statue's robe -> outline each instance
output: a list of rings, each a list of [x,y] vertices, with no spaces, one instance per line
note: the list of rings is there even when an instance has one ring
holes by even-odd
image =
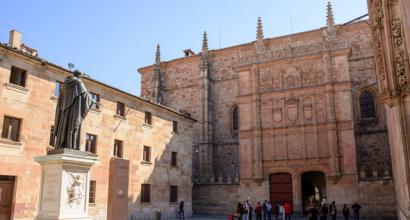
[[[65,80],[62,86],[57,105],[55,119],[55,129],[54,133],[55,137],[55,148],[69,148],[79,150],[80,146],[81,124],[88,112],[94,102],[92,98],[87,91],[86,87],[80,79],[74,76],[68,76]]]

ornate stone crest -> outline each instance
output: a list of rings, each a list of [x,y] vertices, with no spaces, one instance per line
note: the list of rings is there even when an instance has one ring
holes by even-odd
[[[291,97],[285,101],[286,109],[287,107],[287,112],[288,120],[294,122],[298,119],[298,108],[299,100],[297,98]]]

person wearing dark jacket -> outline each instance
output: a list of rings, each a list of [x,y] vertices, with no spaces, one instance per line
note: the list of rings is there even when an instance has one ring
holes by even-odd
[[[181,219],[185,219],[184,212],[184,201],[181,201],[179,205],[179,218]]]
[[[350,211],[349,207],[345,204],[343,206],[343,211],[342,209],[343,215],[345,220],[349,220],[350,216]]]
[[[329,212],[329,209],[327,203],[322,203],[322,204],[319,211],[320,213],[320,220],[327,220],[327,216]]]
[[[317,218],[319,214],[319,212],[316,207],[312,205],[312,207],[311,205],[307,212],[308,214],[308,220],[317,220]]]
[[[329,209],[330,215],[332,220],[336,220],[337,215],[337,211],[335,203],[335,201],[334,201],[330,204]]]
[[[266,199],[263,203],[262,207],[263,211],[263,220],[268,220],[267,213],[267,203]]]
[[[244,212],[244,208],[242,203],[240,201],[237,206],[237,214],[238,220],[242,220],[242,219]]]
[[[354,220],[360,220],[360,211],[361,207],[356,201],[351,207],[353,211],[354,216]]]

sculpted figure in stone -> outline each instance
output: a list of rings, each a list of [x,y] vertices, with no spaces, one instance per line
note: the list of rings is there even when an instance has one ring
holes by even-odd
[[[79,150],[80,148],[80,138],[81,124],[93,104],[99,104],[94,102],[80,78],[83,74],[77,70],[75,70],[72,76],[67,76],[63,83],[60,94],[59,94],[55,117],[55,133],[54,131],[55,139],[55,148],[67,148]]]

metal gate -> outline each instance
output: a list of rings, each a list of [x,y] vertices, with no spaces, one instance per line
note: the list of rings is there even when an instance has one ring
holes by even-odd
[[[292,194],[292,179],[291,174],[287,173],[274,173],[270,175],[270,199],[273,205],[274,204],[279,203],[284,204],[282,203],[288,202],[292,204],[293,199]]]
[[[12,207],[13,197],[14,181],[0,181],[0,220],[11,220],[11,209]]]

